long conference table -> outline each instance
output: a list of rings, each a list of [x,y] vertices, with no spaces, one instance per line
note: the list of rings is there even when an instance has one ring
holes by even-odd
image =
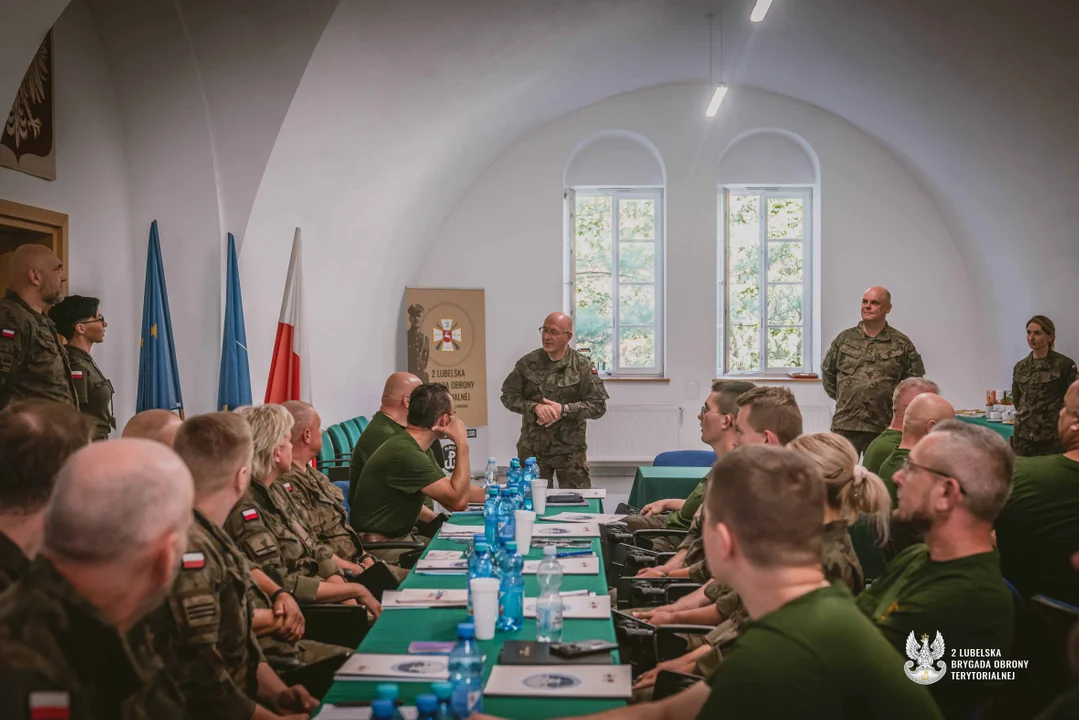
[[[358,653],[405,654],[411,641],[456,641],[456,625],[469,619],[466,610],[459,609],[392,609],[384,611],[359,646]],[[494,697],[485,695],[482,708],[485,713],[516,720],[533,720],[590,714],[625,705],[623,701],[606,699]],[[507,640],[536,640],[536,623],[534,618],[525,618],[522,628],[515,632],[496,631],[494,640],[478,642],[485,656],[484,677],[485,685],[493,666],[497,664],[502,643]],[[563,642],[570,642],[591,639],[615,640],[613,623],[610,618],[603,620],[568,619],[564,621]],[[369,701],[375,698],[378,681],[336,680],[322,701],[327,704],[351,701]],[[600,541],[593,538],[592,547],[600,561],[600,572],[596,575],[563,575],[562,591],[589,590],[599,595],[608,593]],[[422,575],[413,570],[401,584],[401,589],[462,589],[467,587],[465,575]],[[400,698],[410,705],[418,694],[430,692],[430,684],[425,682],[399,682]],[[591,499],[588,506],[548,508],[545,516],[567,511],[602,513],[602,499]],[[424,554],[433,550],[465,551],[467,545],[435,537]],[[483,516],[454,516],[451,523],[476,526],[478,534],[483,532]],[[536,575],[524,575],[525,597],[534,597],[540,594]],[[532,547],[525,559],[542,559],[542,550]]]

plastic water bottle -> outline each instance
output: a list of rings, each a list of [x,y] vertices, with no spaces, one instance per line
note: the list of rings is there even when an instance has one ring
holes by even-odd
[[[515,514],[516,508],[512,494],[508,488],[501,489],[501,496],[498,507],[498,541],[503,545],[509,541],[515,540],[516,536],[516,519]]]
[[[536,606],[537,641],[557,643],[562,641],[564,603],[560,594],[563,572],[556,556],[558,550],[553,546],[545,546],[544,557],[537,569],[537,579],[540,591]]]
[[[507,473],[507,489],[510,489],[517,509],[522,509],[524,498],[522,488],[524,472],[518,458],[513,458]]]
[[[415,702],[417,710],[417,720],[436,720],[439,706],[438,698],[434,694],[425,693],[417,696]]]
[[[499,515],[500,489],[498,485],[494,485],[486,489],[487,495],[484,505],[484,525],[486,541],[493,548],[497,547],[499,541],[498,524]]]
[[[539,478],[539,473],[535,458],[530,457],[526,461],[522,486],[522,490],[524,499],[524,510],[533,511],[534,509],[532,494],[532,480]]]
[[[395,706],[392,701],[381,699],[377,699],[372,702],[371,709],[372,707],[371,716],[372,720],[391,720],[394,718]]]
[[[458,640],[449,656],[449,679],[452,686],[451,705],[454,714],[459,718],[467,718],[476,712],[482,712],[483,657],[474,637],[474,623],[460,623],[458,627]]]
[[[505,631],[515,631],[520,629],[523,624],[524,585],[522,576],[523,558],[518,554],[516,540],[505,543],[505,552],[502,562],[502,572],[499,593],[499,610],[498,629]]]
[[[458,720],[452,709],[451,703],[452,693],[452,685],[448,682],[440,682],[431,684],[431,689],[438,700],[438,708],[436,716],[436,720]]]
[[[397,683],[383,683],[376,686],[377,699],[389,702],[391,706],[391,711],[387,718],[392,718],[392,720],[403,720],[403,716],[397,707],[397,700],[399,692]]]
[[[484,473],[484,490],[486,494],[489,487],[497,484],[498,472],[496,458],[492,456],[488,458],[486,467]]]
[[[493,560],[489,547],[485,540],[477,540],[473,553],[468,564],[468,615],[473,615],[471,580],[477,578],[487,578],[494,577]]]

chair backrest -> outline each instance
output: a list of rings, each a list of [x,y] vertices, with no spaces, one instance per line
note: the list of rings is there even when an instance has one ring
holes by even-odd
[[[364,432],[369,423],[368,419],[364,416],[359,416],[354,419],[357,423],[359,427],[360,433]]]
[[[350,419],[341,423],[349,443],[348,451],[351,452],[358,441],[361,433],[361,429],[355,419]]]
[[[332,440],[328,432],[324,431],[322,434],[322,447],[317,457],[317,465],[321,468],[325,467],[333,461],[335,457],[335,453]]]
[[[352,448],[344,429],[342,425],[339,424],[328,427],[327,432],[332,442],[335,455],[350,455]]]
[[[1068,686],[1069,678],[1067,645],[1069,634],[1079,620],[1079,608],[1043,595],[1035,595],[1027,604],[1034,637],[1035,647],[1032,648],[1031,669],[1039,688],[1051,695],[1063,692]]]
[[[664,451],[653,459],[653,466],[702,467],[711,467],[718,459],[713,451],[693,450]]]

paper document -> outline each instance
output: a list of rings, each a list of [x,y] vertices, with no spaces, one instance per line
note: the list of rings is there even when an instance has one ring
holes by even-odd
[[[577,575],[595,575],[599,573],[599,557],[589,557],[575,558],[571,557],[569,558],[559,558],[558,561],[562,569],[564,574]],[[541,560],[529,560],[524,562],[523,567],[522,574],[528,575],[536,573]]]
[[[563,522],[591,523],[608,524],[621,521],[627,516],[622,514],[587,513],[570,512],[562,512],[561,514],[545,516],[539,519],[544,521]]]
[[[611,600],[609,595],[595,596],[569,596],[563,595],[563,619],[605,619],[611,616]],[[524,601],[524,617],[531,618],[536,617],[536,603],[538,598],[526,597]]]
[[[457,589],[408,589],[395,591],[386,590],[383,594],[382,605],[383,609],[454,607],[467,607],[467,601],[468,591]]]
[[[482,534],[484,529],[483,526],[471,526],[459,525],[451,523],[445,523],[440,527],[439,536],[446,537],[457,536],[470,537],[477,534]]]
[[[431,560],[456,560],[462,558],[463,554],[463,551],[445,550],[431,550],[425,554],[424,559]]]
[[[542,537],[600,537],[599,524],[595,522],[582,522],[580,523],[566,523],[562,524],[546,523],[536,523],[533,529],[533,538]]]
[[[448,679],[448,656],[433,656],[365,654],[357,653],[348,658],[335,674],[335,679],[391,679],[399,681],[417,681],[430,682]]]
[[[586,499],[602,499],[606,498],[606,488],[591,488],[589,489],[567,489],[566,492],[574,492]]]
[[[313,720],[370,720],[372,713],[371,705],[361,706],[345,706],[325,704]],[[404,720],[418,720],[418,711],[416,707],[400,706],[396,708],[401,714]]]
[[[552,697],[630,698],[631,693],[631,665],[539,665],[535,666],[519,665],[496,665],[492,670],[484,691],[488,696]]]
[[[467,572],[467,561],[463,558],[452,560],[431,560],[426,558],[422,558],[416,562],[415,569],[419,571]]]

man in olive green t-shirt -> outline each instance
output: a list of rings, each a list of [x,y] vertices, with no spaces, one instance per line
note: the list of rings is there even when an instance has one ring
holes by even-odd
[[[910,377],[901,381],[894,390],[892,400],[893,413],[891,425],[871,442],[865,451],[862,460],[862,465],[879,476],[881,464],[901,443],[903,427],[906,411],[911,401],[919,395],[924,393],[939,394],[939,388],[936,383],[923,377]]]
[[[958,678],[953,673],[985,668],[962,668],[964,651],[984,651],[1006,659],[1011,648],[1014,622],[1012,598],[1000,571],[1000,560],[992,542],[993,523],[1011,491],[1014,456],[1005,439],[988,429],[953,420],[940,423],[911,450],[905,467],[895,474],[899,504],[894,519],[922,532],[926,543],[913,545],[896,556],[879,578],[855,600],[856,604],[900,652],[904,652],[912,632],[914,638],[942,636],[949,655],[943,659],[950,672],[929,687],[945,718],[962,718],[975,714],[994,689],[992,683]]]
[[[1057,429],[1065,452],[1057,455],[1017,458],[1012,494],[996,522],[996,538],[1004,576],[1016,586],[1024,597],[1041,594],[1072,605],[1079,605],[1079,575],[1070,565],[1070,555],[1079,549],[1079,460],[1079,382],[1075,382],[1067,389],[1064,406],[1059,414]]]
[[[938,395],[930,393],[924,393],[911,400],[905,412],[902,437],[899,446],[881,464],[878,474],[888,488],[892,501],[893,510],[897,505],[896,487],[893,479],[894,473],[901,468],[910,450],[940,422],[954,419],[954,409],[948,401]]]
[[[356,483],[365,464],[379,447],[387,440],[403,433],[407,420],[409,397],[413,389],[421,384],[420,379],[411,373],[397,372],[387,377],[381,397],[380,407],[366,427],[353,449],[350,463],[349,500],[352,504]]]
[[[411,392],[405,432],[384,442],[365,464],[356,486],[356,496],[363,502],[353,508],[351,523],[365,542],[410,539],[410,534],[420,515],[425,497],[430,497],[451,510],[464,510],[469,502],[483,501],[483,488],[471,486],[467,431],[462,421],[454,414],[452,397],[445,385],[433,383],[417,387]],[[426,450],[440,437],[447,437],[457,445],[457,462],[450,478],[433,462]]]

